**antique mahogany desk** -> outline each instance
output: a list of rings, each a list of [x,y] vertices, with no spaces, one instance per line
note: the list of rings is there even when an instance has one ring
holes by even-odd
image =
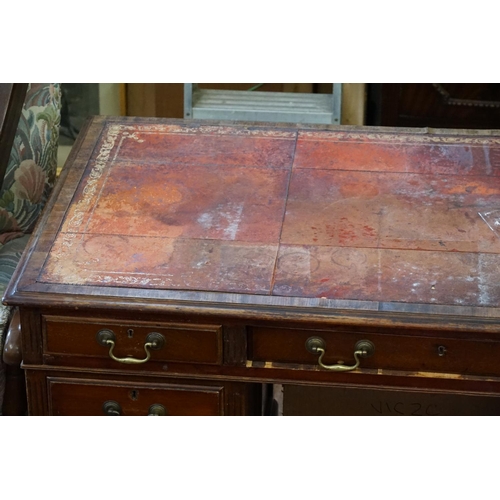
[[[23,365],[26,370],[30,414],[79,415],[214,415],[259,414],[262,383],[276,383],[409,391],[494,397],[500,395],[500,137],[491,132],[309,127],[219,124],[148,119],[94,117],[82,131],[47,208],[5,296],[5,302],[20,307],[23,342]]]

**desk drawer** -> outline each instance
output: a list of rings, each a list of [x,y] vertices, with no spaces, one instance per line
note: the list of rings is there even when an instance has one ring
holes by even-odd
[[[287,385],[283,386],[283,415],[288,416],[488,416],[500,416],[500,397],[496,395],[486,395],[482,394],[472,395],[418,391],[402,391],[337,387],[309,387]]]
[[[326,365],[334,365],[341,362],[347,365],[354,365],[354,350],[358,341],[369,340],[374,346],[374,352],[372,356],[360,359],[360,368],[418,372],[429,372],[485,376],[500,376],[500,340],[473,340],[449,336],[441,337],[407,334],[403,331],[396,334],[369,333],[346,331],[299,330],[261,327],[251,327],[249,341],[249,359],[253,362],[267,362],[275,364],[309,366],[313,369],[323,369],[318,366],[319,355],[307,351],[306,342],[312,337],[318,337],[324,340],[325,352],[322,362]]]
[[[163,324],[143,322],[111,321],[103,321],[84,318],[68,318],[52,316],[43,316],[43,350],[47,364],[51,364],[51,357],[82,357],[101,358],[110,362],[106,366],[121,367],[126,365],[110,358],[110,346],[104,340],[111,338],[114,343],[112,354],[117,359],[132,358],[143,361],[150,351],[150,360],[139,364],[146,367],[155,362],[182,362],[218,365],[222,363],[222,329],[220,325],[179,324],[175,323]],[[152,333],[154,339],[160,339],[159,348],[145,348],[145,344],[150,342]]]
[[[49,413],[53,415],[70,416],[101,416],[106,415],[145,416],[151,413],[169,416],[215,416],[223,414],[223,387],[168,384],[153,384],[118,382],[107,380],[101,381],[47,377],[48,387]]]

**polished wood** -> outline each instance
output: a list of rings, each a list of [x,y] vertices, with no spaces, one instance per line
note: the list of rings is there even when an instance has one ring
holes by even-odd
[[[309,337],[319,337],[326,342],[326,352],[323,363],[334,364],[339,360],[345,360],[345,364],[353,364],[353,355],[356,343],[363,340],[370,340],[376,346],[374,355],[361,361],[361,367],[369,369],[376,369],[382,366],[386,369],[412,372],[457,373],[484,376],[500,376],[500,337],[475,343],[468,336],[460,338],[455,334],[437,336],[427,330],[420,336],[413,332],[398,331],[391,335],[388,331],[375,333],[368,328],[364,331],[345,331],[339,328],[334,331],[298,329],[298,330],[256,327],[251,329],[249,355],[251,361],[266,361],[275,364],[285,364],[317,365],[318,356],[307,351],[305,345]]]
[[[144,358],[144,347],[148,334],[155,332],[160,334],[165,340],[165,345],[162,349],[152,351],[152,359],[157,362],[162,363],[171,361],[216,364],[222,364],[222,327],[218,325],[188,325],[181,323],[161,324],[150,322],[131,322],[101,321],[86,317],[72,318],[53,316],[43,316],[43,349],[44,355],[52,356],[56,355],[94,357],[99,357],[105,361],[109,360],[109,347],[100,345],[96,335],[102,330],[111,330],[116,336],[114,354],[117,358],[129,356],[139,359]]]
[[[27,409],[25,378],[24,370],[21,369],[22,355],[21,336],[21,316],[18,308],[14,308],[5,337],[3,351],[3,361],[5,364],[6,379],[5,392],[2,410],[2,414],[11,416],[24,415]]]
[[[15,308],[11,316],[7,331],[5,337],[3,351],[3,362],[8,365],[20,367],[22,360],[21,331],[20,313],[18,308]]]
[[[74,385],[82,398],[138,384],[160,391],[178,383],[196,400],[198,394],[183,387],[216,384],[227,399],[219,414],[252,414],[260,410],[260,384],[281,383],[378,389],[433,391],[449,394],[493,396],[500,394],[498,360],[500,345],[498,268],[500,253],[495,214],[500,202],[498,183],[500,132],[468,131],[314,127],[95,117],[87,123],[5,296],[6,303],[22,306],[23,363],[27,371],[30,414],[84,411],[82,402],[66,403]],[[317,356],[305,350],[305,341],[313,335],[326,340],[325,363],[352,364],[356,341],[371,340],[376,352],[353,372],[333,373],[318,367]],[[101,328],[110,328],[117,334],[116,355],[144,358],[144,337],[153,330],[166,336],[165,350],[153,351],[147,364],[127,365],[113,360],[95,338]],[[51,383],[57,392],[52,406]]]
[[[103,405],[108,400],[117,401],[125,416],[147,416],[150,406],[154,404],[161,404],[166,410],[167,416],[194,416],[198,415],[215,416],[223,413],[223,404],[222,397],[223,387],[215,387],[189,386],[165,384],[161,386],[157,384],[121,383],[111,380],[90,381],[79,379],[60,378],[51,376],[47,378],[49,403],[49,412],[53,415],[78,415],[87,416],[104,414]]]
[[[231,365],[233,364],[242,366],[245,364],[247,357],[247,330],[245,326],[241,325],[226,325],[224,328],[224,357],[225,363]]]
[[[260,384],[219,381],[193,380],[181,378],[159,380],[148,376],[131,376],[112,372],[104,373],[101,369],[98,374],[90,371],[83,374],[72,371],[27,369],[27,380],[29,411],[31,415],[87,415],[103,416],[103,404],[108,400],[119,402],[125,416],[147,416],[150,405],[161,404],[167,409],[167,416],[204,416],[229,415],[233,416],[256,415],[260,413],[262,388]]]

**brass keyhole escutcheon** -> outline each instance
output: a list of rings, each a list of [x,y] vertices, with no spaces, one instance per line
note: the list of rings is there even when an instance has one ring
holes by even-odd
[[[445,346],[440,345],[437,350],[438,352],[438,356],[443,357],[447,352],[447,350]]]

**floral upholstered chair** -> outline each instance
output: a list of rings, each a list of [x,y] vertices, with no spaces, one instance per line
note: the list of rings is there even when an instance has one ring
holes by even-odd
[[[32,231],[52,189],[56,178],[57,158],[60,119],[61,95],[59,84],[29,84],[24,104],[0,193],[0,297],[4,294],[7,285],[15,269]],[[6,332],[12,313],[11,308],[0,304],[0,351],[4,354],[0,360],[0,408],[2,408],[4,398],[7,367],[3,360],[8,360],[4,352]]]

